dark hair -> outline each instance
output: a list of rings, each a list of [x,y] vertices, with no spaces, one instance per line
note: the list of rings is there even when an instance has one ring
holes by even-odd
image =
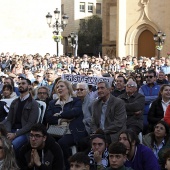
[[[157,124],[159,124],[163,125],[165,128],[166,134],[168,134],[164,137],[165,143],[166,144],[169,138],[169,127],[167,123],[165,121],[161,120],[157,123],[156,124],[154,128],[154,131]],[[154,147],[154,143],[156,140],[154,133],[153,131],[151,134],[151,146]]]
[[[129,129],[126,130],[122,132],[121,133],[119,136],[119,138],[121,134],[126,134],[128,142],[129,142],[130,145],[130,149],[132,146],[132,142],[136,141],[135,142],[135,146],[136,145],[140,144],[140,141],[136,133],[133,131]]]
[[[5,84],[2,89],[3,92],[5,89],[11,90],[9,91],[13,92],[13,87],[9,84]]]
[[[9,79],[11,82],[12,87],[14,88],[14,82],[12,78],[11,77],[7,77],[3,80],[5,80]]]
[[[103,130],[99,128],[100,129],[97,129],[95,133],[90,136],[91,141],[96,138],[100,138],[103,139],[104,142],[106,142],[106,138],[105,134]]]
[[[121,75],[118,75],[117,78],[120,78],[118,77],[123,78],[125,85],[127,82],[127,81],[125,77]]]
[[[170,148],[166,149],[163,155],[163,164],[165,165],[168,158],[170,158]]]
[[[47,131],[45,126],[42,124],[38,123],[36,124],[35,124],[32,126],[30,131],[42,132],[42,133],[45,137],[47,135]]]
[[[148,70],[147,73],[150,74],[154,74],[154,77],[156,77],[156,72],[153,70]]]
[[[138,85],[138,83],[142,84],[143,84],[143,74],[141,73],[136,73],[135,78],[136,80],[136,76],[139,74],[141,78],[140,82],[135,81],[137,82]]]
[[[2,124],[0,124],[0,130],[1,136],[5,136],[6,138],[7,134],[7,131],[4,125]]]
[[[74,162],[80,163],[84,163],[85,165],[89,165],[90,167],[90,159],[85,153],[81,152],[77,152],[76,154],[72,155],[69,159],[69,163]]]
[[[162,94],[161,94],[165,88],[166,87],[170,87],[170,84],[163,84],[160,89],[158,96],[158,97],[162,97]]]
[[[116,143],[111,143],[108,150],[110,152],[108,153],[115,154],[121,154],[126,155],[127,148],[126,147],[123,143],[119,142],[114,142]]]
[[[30,80],[26,78],[21,80],[27,80],[25,81],[29,84],[27,85],[31,85],[32,84]]]

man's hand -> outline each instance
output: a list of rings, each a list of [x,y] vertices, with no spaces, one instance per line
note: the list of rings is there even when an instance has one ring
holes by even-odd
[[[95,151],[97,152],[94,152],[94,159],[97,164],[101,164],[102,156],[102,155],[99,151]]]
[[[40,158],[38,154],[37,149],[32,149],[32,153],[31,153],[33,158],[34,164],[39,167],[40,165],[41,167],[41,163]]]
[[[33,153],[34,152],[31,152],[31,156],[30,163],[29,162],[28,167],[32,168],[34,166]]]
[[[141,110],[134,113],[136,116],[137,116],[141,114],[143,112]]]
[[[60,114],[61,113],[56,113],[52,116],[54,116],[58,117]]]
[[[7,136],[8,139],[12,141],[14,138],[15,140],[16,134],[14,133],[8,133]]]

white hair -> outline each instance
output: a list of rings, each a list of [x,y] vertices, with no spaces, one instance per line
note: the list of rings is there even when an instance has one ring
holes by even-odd
[[[81,83],[77,83],[77,87],[80,85],[84,86],[84,88],[85,88],[87,92],[89,92],[89,88],[87,83],[83,82],[79,82]]]

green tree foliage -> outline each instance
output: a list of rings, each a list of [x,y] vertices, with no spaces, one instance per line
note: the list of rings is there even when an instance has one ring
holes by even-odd
[[[93,15],[93,16],[89,18],[86,20],[81,21],[80,26],[78,33],[79,40],[78,45],[78,52],[80,55],[84,53],[92,54],[94,55],[98,55],[100,51],[101,54],[102,35],[102,22],[101,18],[96,15]]]

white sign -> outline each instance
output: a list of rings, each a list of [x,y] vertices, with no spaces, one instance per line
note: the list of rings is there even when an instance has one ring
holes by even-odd
[[[76,75],[68,74],[64,74],[63,76],[62,74],[62,79],[66,80],[72,83],[72,84],[77,83],[84,82],[88,84],[89,85],[97,86],[98,82],[105,81],[109,83],[111,85],[113,81],[113,77],[99,77],[95,76],[97,77],[93,76],[94,77],[86,76]]]

